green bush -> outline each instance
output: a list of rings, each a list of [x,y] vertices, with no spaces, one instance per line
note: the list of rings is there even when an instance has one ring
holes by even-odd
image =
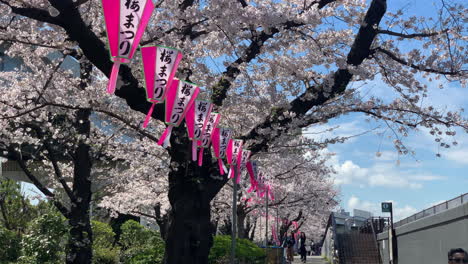
[[[121,260],[123,264],[153,264],[162,263],[164,252],[164,243],[158,232],[144,227],[134,220],[127,220],[121,227],[121,232],[120,243],[122,247]]]
[[[68,235],[68,230],[66,220],[60,213],[55,212],[51,211],[33,220],[29,225],[27,233],[24,235],[21,243],[22,245],[23,254],[20,258],[20,263],[32,263],[37,264],[46,263],[48,264],[63,263],[65,255],[64,250]]]
[[[113,247],[114,237],[115,239],[115,234],[112,229],[110,225],[102,222],[96,221],[91,221],[93,236],[93,263],[98,264],[119,264],[120,247]]]
[[[1,226],[0,227],[0,264],[4,264],[9,263],[12,261],[16,261],[20,255],[21,249],[20,240],[21,242],[20,236],[14,232],[7,229]]]
[[[250,241],[246,239],[239,239],[239,237],[236,241],[236,258],[246,263],[263,263],[265,256],[264,250],[260,248],[256,245]],[[210,251],[209,258],[209,264],[215,264],[228,263],[230,255],[231,245],[231,237],[226,235],[219,236],[215,236],[213,246]]]

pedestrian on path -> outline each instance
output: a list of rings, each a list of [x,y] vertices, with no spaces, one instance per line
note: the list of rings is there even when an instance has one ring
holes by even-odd
[[[298,249],[300,256],[301,254],[301,261],[304,263],[306,263],[307,250],[306,249],[306,236],[304,232],[301,232],[298,241],[299,247],[298,245],[299,251]]]
[[[289,234],[291,235],[286,237],[283,243],[283,247],[287,248],[286,249],[286,251],[287,259],[288,263],[292,263],[294,259],[293,256],[293,249],[296,242],[294,236],[294,232],[292,232]]]

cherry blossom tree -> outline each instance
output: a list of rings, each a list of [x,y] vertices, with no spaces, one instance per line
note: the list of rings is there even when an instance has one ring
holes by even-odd
[[[272,195],[268,199],[270,225],[274,224],[276,227],[275,221],[279,218],[281,228],[274,228],[280,240],[291,226],[291,221],[296,221],[301,227],[310,226],[307,231],[311,233],[319,232],[319,225],[313,225],[317,222],[325,222],[330,212],[337,206],[338,194],[333,184],[332,175],[333,171],[324,164],[329,156],[321,156],[320,152],[311,152],[308,144],[313,144],[309,138],[301,137],[287,144],[272,147],[268,153],[257,155],[257,162],[259,163],[266,182],[272,186]],[[265,234],[265,224],[261,225],[258,221],[265,221],[266,213],[266,194],[262,197],[256,192],[249,192],[251,185],[246,177],[241,183],[238,191],[237,218],[237,233],[238,237],[251,239],[264,240]],[[230,227],[232,208],[232,184],[227,183],[213,201],[214,219],[219,227],[226,223]],[[272,232],[271,225],[268,232]]]
[[[195,82],[205,89],[200,96],[211,100],[223,117],[222,126],[236,126],[235,136],[245,141],[255,158],[269,152],[277,145],[293,141],[301,130],[351,112],[359,112],[384,123],[394,131],[394,142],[398,152],[405,154],[411,151],[404,143],[404,137],[412,130],[423,128],[430,130],[438,144],[448,148],[451,144],[444,135],[453,136],[455,127],[468,128],[466,121],[459,112],[448,112],[420,103],[433,87],[426,85],[429,81],[442,78],[466,86],[466,40],[464,24],[466,9],[461,3],[443,1],[438,16],[416,17],[406,15],[406,10],[387,12],[387,0],[326,0],[198,1],[190,0],[168,1],[156,1],[156,9],[141,44],[162,44],[184,50],[184,56],[177,77]],[[87,215],[91,194],[92,170],[103,171],[95,176],[105,178],[118,189],[126,188],[118,182],[133,184],[135,193],[140,183],[133,183],[133,179],[149,176],[159,181],[145,188],[145,195],[163,196],[165,187],[170,207],[168,215],[155,211],[161,222],[165,221],[166,263],[206,263],[214,229],[211,223],[211,202],[227,182],[226,178],[219,179],[216,163],[211,161],[211,154],[206,151],[202,168],[190,161],[189,141],[183,126],[174,130],[170,148],[164,150],[155,146],[155,138],[162,133],[163,105],[154,108],[152,125],[146,130],[140,130],[140,123],[151,106],[146,100],[138,58],[133,64],[122,66],[115,97],[105,96],[105,81],[113,66],[108,56],[103,18],[99,1],[79,0],[0,0],[0,41],[8,46],[7,55],[21,59],[25,65],[22,71],[1,73],[0,115],[2,155],[18,161],[28,176],[44,194],[54,199],[58,208],[70,219],[72,237],[76,239],[67,263],[89,263],[91,235]],[[34,166],[57,178],[50,186],[61,188],[72,203],[68,207],[59,200],[56,193],[49,191],[44,183],[34,180]],[[395,98],[366,97],[353,83],[363,85],[377,79]],[[73,59],[80,64],[80,76],[76,78],[64,72],[63,59]],[[324,142],[309,142],[308,146],[323,147],[343,140],[332,139]],[[50,59],[50,53],[59,54],[59,58]],[[148,199],[148,205],[155,206],[155,202]],[[98,165],[98,160],[109,165]]]

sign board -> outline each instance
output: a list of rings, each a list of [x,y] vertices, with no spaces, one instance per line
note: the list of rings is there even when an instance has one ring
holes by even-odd
[[[382,210],[382,212],[387,212],[391,213],[392,211],[392,203],[390,202],[382,202],[381,206]]]

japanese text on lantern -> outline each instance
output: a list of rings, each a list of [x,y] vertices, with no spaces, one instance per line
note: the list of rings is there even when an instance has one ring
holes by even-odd
[[[201,138],[203,128],[207,120],[207,118],[210,108],[210,103],[205,101],[196,101],[195,112],[195,121],[194,134],[194,138],[197,139]]]
[[[177,56],[177,51],[175,50],[165,48],[161,47],[157,47],[157,56],[156,61],[157,59],[156,66],[157,64],[156,70],[153,100],[160,102],[164,99],[164,92],[170,75],[174,66],[175,61]]]
[[[120,37],[119,46],[119,56],[125,57],[129,55],[140,21],[144,8],[146,0],[127,0],[123,1],[120,1],[120,24],[119,26],[120,30],[119,39]]]
[[[212,132],[216,127],[217,120],[219,115],[218,113],[211,113],[203,133],[202,146],[203,147],[208,147],[211,141],[211,136]]]
[[[232,134],[232,131],[229,129],[221,128],[220,131],[220,158],[222,158],[225,156],[228,144]]]
[[[255,161],[251,161],[252,168],[253,174],[254,179],[257,180],[258,168],[257,162]]]
[[[175,102],[172,110],[172,114],[170,119],[170,123],[177,124],[181,121],[182,118],[187,105],[188,105],[192,96],[195,91],[195,86],[185,82],[179,82],[179,87],[177,93],[176,101]]]
[[[242,151],[241,164],[241,168],[245,167],[248,160],[250,156],[251,152],[252,151],[244,150]]]
[[[242,141],[240,140],[234,140],[233,143],[233,149],[232,154],[233,152],[232,159],[232,164],[237,164],[237,161],[238,155],[241,149]]]

